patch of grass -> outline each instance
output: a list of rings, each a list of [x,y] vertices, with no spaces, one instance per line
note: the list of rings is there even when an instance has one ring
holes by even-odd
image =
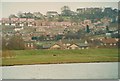
[[[3,66],[12,65],[17,65],[32,64],[43,64],[58,63],[78,63],[93,62],[117,62],[118,60],[118,49],[106,49],[108,48],[103,49],[99,48],[100,49],[92,49],[76,50],[11,50],[11,53],[12,51],[15,55],[15,58],[2,58],[2,64]]]

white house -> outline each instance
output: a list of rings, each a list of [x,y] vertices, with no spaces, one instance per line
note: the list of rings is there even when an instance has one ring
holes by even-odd
[[[14,31],[15,29],[15,31],[19,31],[23,29],[23,27],[15,27]]]
[[[17,24],[13,23],[12,22],[11,26],[15,26]]]
[[[10,24],[9,23],[5,23],[5,26],[9,26]]]

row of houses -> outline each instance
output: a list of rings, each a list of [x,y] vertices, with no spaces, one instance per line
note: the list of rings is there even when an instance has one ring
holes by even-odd
[[[26,18],[2,18],[0,21],[0,25],[11,26],[9,25],[14,26],[71,26],[75,24],[70,22],[69,21],[59,22],[56,21],[56,22],[53,21],[51,22],[43,20],[38,20]]]
[[[64,49],[62,50],[67,49],[88,49],[89,47],[90,46],[86,43],[72,43],[66,42],[68,43],[64,43],[60,41],[55,43],[47,43],[39,45],[36,46],[34,41],[27,41],[29,42],[25,42],[25,47],[28,49],[36,49],[34,48],[41,49]]]
[[[119,43],[120,45],[120,40],[117,38],[96,38],[98,39],[93,39],[89,40],[89,45],[90,43],[91,47],[104,47],[111,48],[118,47]]]
[[[34,19],[24,18],[3,18],[1,19],[0,20],[0,25],[11,26],[9,25],[14,26],[34,26],[35,24],[35,20]]]
[[[78,8],[77,7],[76,12],[80,14],[90,13],[91,14],[98,13],[102,12],[102,8]]]
[[[74,22],[66,21],[59,22],[57,21],[53,21],[41,20],[37,19],[39,20],[36,20],[32,18],[3,18],[1,19],[0,20],[0,25],[10,26],[8,25],[15,26],[32,26],[30,27],[37,26],[63,26],[70,27],[68,26],[79,25]],[[109,18],[104,18],[100,20],[101,21],[95,22],[93,23],[90,19],[86,19],[83,21],[79,22],[79,24],[84,26],[89,25],[93,25],[91,24],[96,25],[102,23],[102,24],[106,23],[105,24],[109,23],[111,19]]]
[[[74,44],[69,44],[69,46],[67,46],[59,44],[50,45],[50,44],[40,46],[39,49],[64,49],[62,50],[67,49],[88,49],[89,48],[88,45],[84,44],[76,44],[72,43]],[[26,46],[25,47],[29,49],[35,49],[34,45],[32,44],[34,43],[29,43],[25,44]]]
[[[101,45],[108,46],[117,46],[119,42],[119,39],[111,38],[103,38],[105,39],[100,39],[101,43]]]
[[[90,41],[86,41],[81,43],[82,42],[61,42],[61,41],[54,43],[48,43],[40,45],[37,45],[37,48],[34,41],[31,41],[25,42],[25,47],[28,49],[37,49],[35,48],[40,49],[64,49],[62,50],[67,49],[85,49],[94,48],[98,47],[96,48],[104,47],[108,47],[109,49],[109,47],[113,48],[114,47],[118,47],[119,43],[119,39],[111,38],[106,38],[108,39],[105,38],[101,39],[95,39],[93,40],[92,38],[90,43]],[[93,46],[91,46],[91,44],[92,42]]]

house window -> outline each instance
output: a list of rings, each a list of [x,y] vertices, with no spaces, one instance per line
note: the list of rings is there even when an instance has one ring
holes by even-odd
[[[28,24],[28,26],[32,26],[32,24]]]
[[[24,24],[20,24],[20,26],[24,26]]]
[[[110,45],[112,46],[112,42]]]
[[[106,46],[106,42],[104,45]]]
[[[100,44],[103,45],[103,43]]]
[[[15,24],[10,24],[13,26],[15,26]]]
[[[113,44],[116,45],[116,43]]]
[[[33,47],[33,43],[31,43],[31,47]]]
[[[10,24],[6,23],[4,24],[8,26]]]
[[[30,47],[30,44],[28,42],[28,47]]]
[[[81,48],[84,49],[84,47]]]

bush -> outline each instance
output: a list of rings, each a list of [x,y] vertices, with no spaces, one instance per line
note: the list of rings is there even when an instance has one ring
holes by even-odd
[[[13,53],[13,52],[8,50],[4,50],[3,52],[2,50],[2,57],[5,58],[14,58],[15,57],[15,53]]]

